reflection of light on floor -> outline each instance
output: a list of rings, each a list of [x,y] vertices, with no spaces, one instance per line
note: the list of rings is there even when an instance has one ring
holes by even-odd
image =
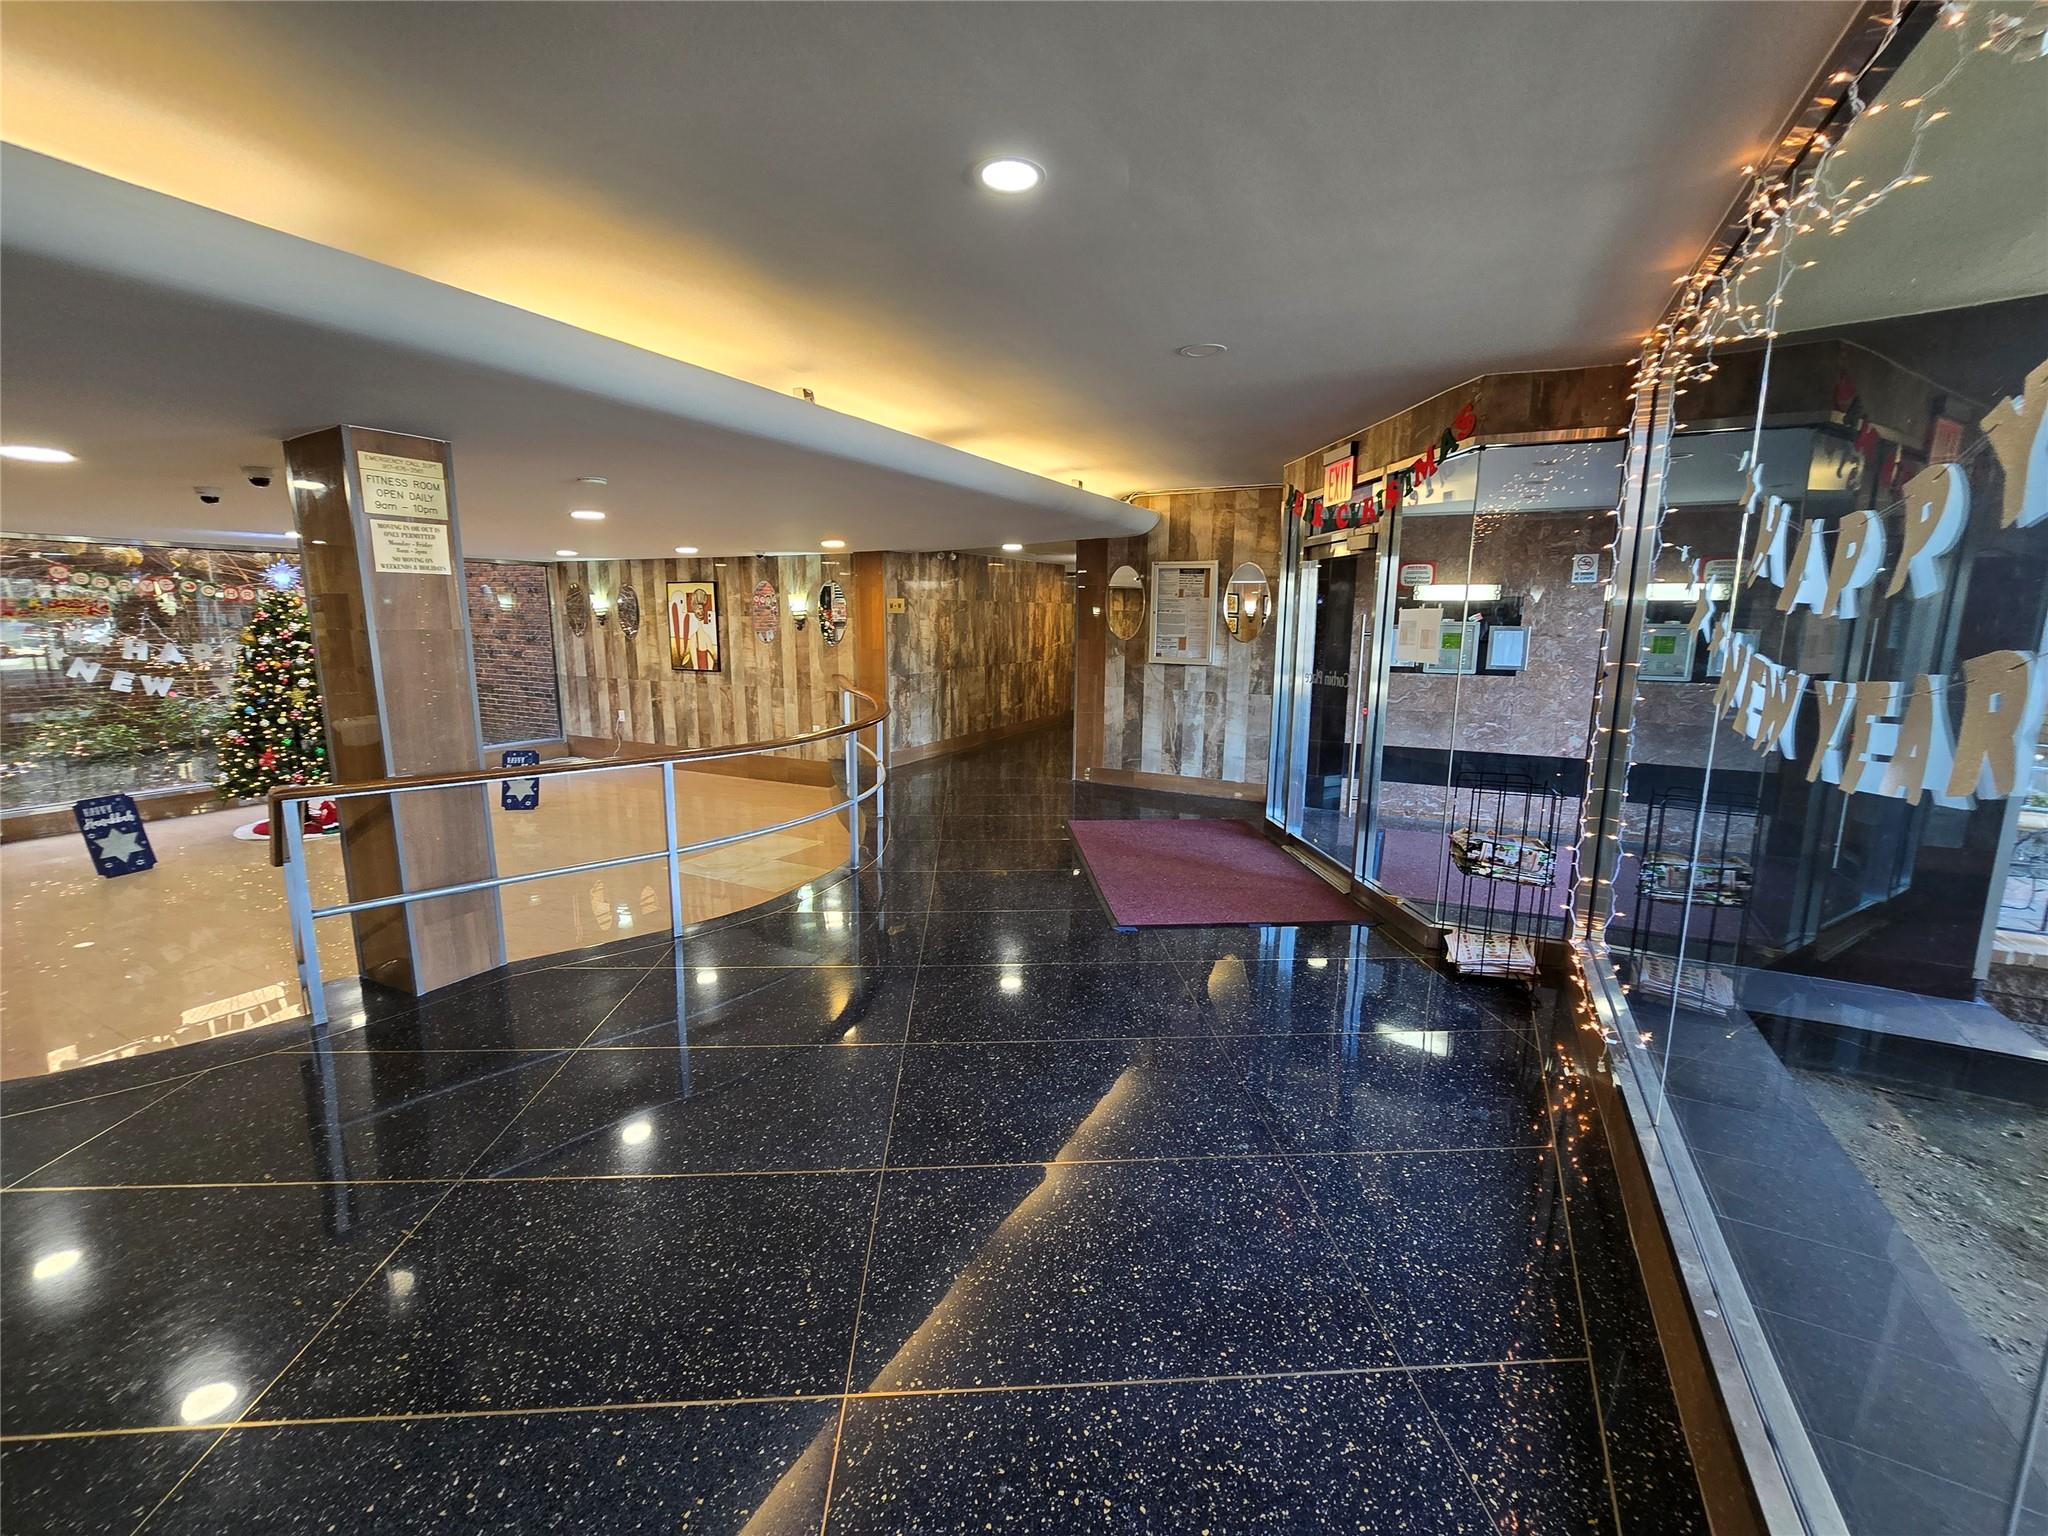
[[[975,1300],[979,1273],[971,1260],[898,1351],[874,1376],[875,1383],[890,1378],[900,1364],[925,1349],[942,1345],[955,1331],[940,1324]],[[836,1441],[837,1419],[826,1425],[761,1504],[741,1533],[783,1529],[776,1516],[817,1476],[819,1463],[830,1457]],[[1073,1168],[1047,1167],[1038,1182],[991,1233],[980,1251],[985,1255],[998,1249],[1006,1237],[1042,1215],[1075,1175]],[[1091,1132],[1105,1116],[1112,1115],[1135,1084],[1135,1069],[1127,1069],[1114,1081],[1054,1156],[1054,1160],[1084,1154]]]
[[[1317,970],[1326,969],[1329,963],[1327,957],[1309,957],[1305,963],[1308,968]]]
[[[1022,976],[1011,971],[1000,976],[998,985],[1002,992],[1012,994],[1021,992],[1024,985]]]
[[[416,1279],[414,1272],[409,1269],[391,1269],[387,1275],[388,1288],[393,1297],[402,1299],[410,1296],[415,1287]]]
[[[622,1126],[619,1133],[621,1142],[629,1146],[645,1144],[652,1136],[652,1123],[644,1116],[635,1119]]]
[[[34,1281],[43,1282],[62,1276],[77,1267],[82,1259],[82,1250],[75,1248],[67,1248],[44,1254],[33,1265],[31,1276]]]
[[[715,969],[698,969],[695,974],[695,981],[701,985],[715,985],[719,980],[719,972]]]
[[[182,1421],[188,1423],[208,1422],[222,1417],[240,1396],[240,1388],[234,1383],[217,1381],[202,1385],[187,1393],[180,1403],[179,1415]]]
[[[1432,1057],[1448,1057],[1451,1053],[1451,1036],[1449,1031],[1400,1028],[1382,1024],[1374,1027],[1375,1036]]]

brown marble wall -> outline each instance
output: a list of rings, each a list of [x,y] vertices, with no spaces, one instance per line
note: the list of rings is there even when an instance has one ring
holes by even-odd
[[[995,559],[966,553],[889,553],[882,558],[884,599],[903,599],[905,612],[886,614],[892,749],[900,754],[993,735],[1064,716],[1073,706],[1074,625],[1071,583],[1062,567],[1035,561]]]
[[[1270,624],[1253,643],[1238,643],[1223,630],[1220,591],[1240,563],[1256,563],[1277,591],[1281,522],[1280,489],[1272,486],[1135,497],[1133,504],[1160,513],[1160,522],[1147,537],[1091,542],[1085,566],[1098,559],[1105,574],[1129,563],[1144,576],[1149,594],[1155,560],[1217,561],[1218,569],[1217,645],[1214,664],[1206,666],[1147,665],[1149,620],[1131,640],[1117,639],[1089,606],[1080,622],[1104,628],[1101,680],[1082,678],[1081,687],[1100,693],[1077,701],[1077,714],[1099,707],[1103,725],[1094,762],[1077,760],[1076,773],[1104,772],[1190,779],[1213,790],[1246,792],[1265,783],[1273,694],[1275,634]],[[1076,730],[1085,746],[1093,746],[1093,733]]]
[[[813,600],[826,573],[820,557],[798,557],[564,562],[553,567],[552,599],[566,734],[685,748],[767,741],[821,729],[840,718],[834,679],[855,671],[850,635],[837,647],[826,646],[814,613],[800,633],[788,613],[789,594],[800,589]],[[716,580],[719,595],[722,668],[713,674],[672,669],[666,620],[667,582]],[[571,583],[609,597],[615,610],[604,626],[591,619],[581,636],[573,633],[564,608]],[[755,586],[765,579],[777,588],[779,621],[773,642],[757,639],[750,607]],[[638,634],[629,640],[616,610],[622,589],[634,589],[642,612]],[[846,581],[847,570],[839,563],[829,574]]]

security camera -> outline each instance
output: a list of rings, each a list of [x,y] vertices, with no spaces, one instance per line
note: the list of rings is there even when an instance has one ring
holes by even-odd
[[[222,499],[222,494],[219,488],[213,487],[200,486],[193,489],[202,503],[210,506],[219,504]]]
[[[266,488],[271,485],[273,478],[273,470],[266,466],[243,466],[242,471],[250,484],[258,488]]]

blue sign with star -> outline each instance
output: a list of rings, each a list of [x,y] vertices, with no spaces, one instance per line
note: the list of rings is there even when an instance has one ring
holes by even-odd
[[[110,878],[145,871],[155,866],[156,859],[134,799],[125,794],[112,794],[80,800],[74,804],[74,815],[99,875]]]
[[[501,807],[508,811],[537,810],[540,792],[538,776],[520,778],[511,778],[501,781]],[[507,749],[502,753],[501,766],[508,768],[537,766],[540,761],[539,752],[531,749]]]

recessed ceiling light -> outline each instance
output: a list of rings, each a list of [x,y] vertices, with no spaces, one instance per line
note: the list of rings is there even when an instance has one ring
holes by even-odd
[[[698,547],[694,546],[676,546],[674,552],[679,555],[691,556],[698,554]]]
[[[558,558],[576,558],[577,552],[572,549],[558,549],[555,553]]]
[[[605,520],[606,515],[604,511],[591,509],[577,509],[571,511],[570,515],[573,519],[592,522]]]
[[[287,481],[290,489],[314,493],[324,492],[327,488],[326,483],[315,480],[298,478],[293,478]]]
[[[1013,195],[1033,190],[1043,182],[1045,173],[1042,167],[1026,158],[1004,156],[984,161],[976,168],[976,177],[985,188],[1002,194]]]
[[[1001,547],[1005,553],[1021,553],[1024,547],[1021,543],[1011,542],[1006,542]]]
[[[35,463],[66,463],[75,462],[75,456],[67,451],[49,447],[26,445],[0,446],[0,457]]]
[[[846,546],[844,539],[825,539],[821,541],[821,548],[831,550],[843,550]]]
[[[1225,353],[1228,349],[1226,344],[1211,342],[1186,344],[1175,348],[1177,355],[1190,359],[1205,359]]]

